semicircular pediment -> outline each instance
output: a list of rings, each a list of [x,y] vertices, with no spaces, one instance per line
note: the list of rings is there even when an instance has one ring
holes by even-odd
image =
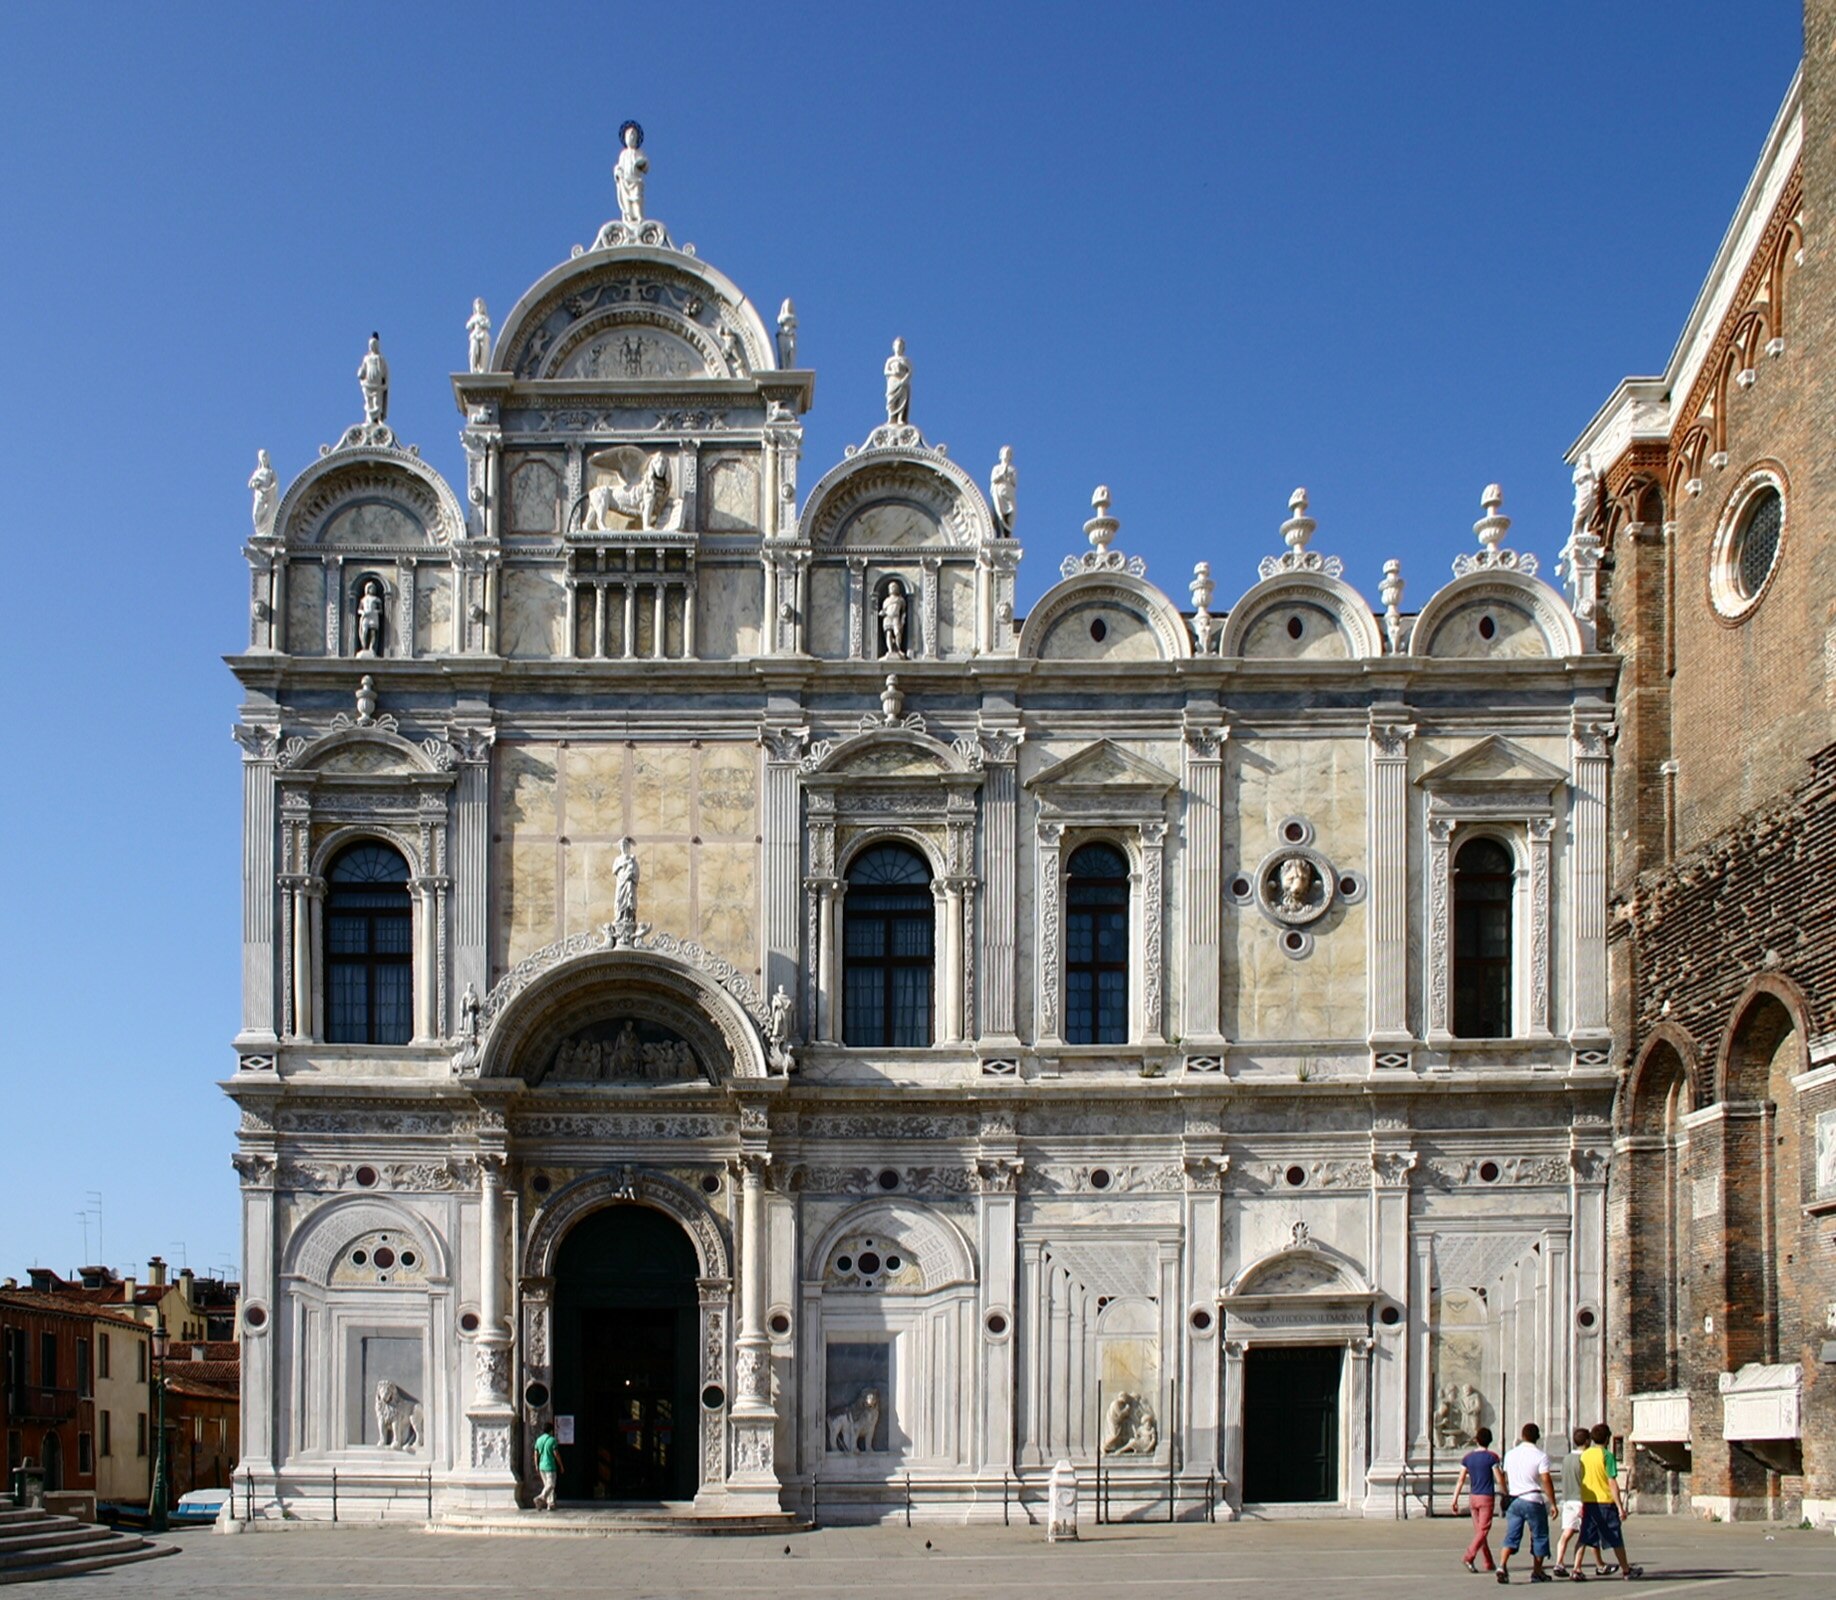
[[[1412,656],[1462,659],[1485,658],[1559,657],[1583,654],[1584,646],[1574,617],[1557,592],[1537,578],[1497,566],[1467,573],[1444,586],[1423,607],[1416,620],[1407,649]]]
[[[463,515],[451,490],[432,468],[405,453],[355,450],[334,452],[308,468],[290,488],[278,514],[276,526],[288,545],[375,552],[424,549],[431,544],[445,544],[463,531]]]
[[[936,547],[972,547],[981,539],[994,537],[992,516],[978,489],[955,464],[928,451],[898,450],[855,456],[827,474],[812,493],[803,513],[803,534],[816,549],[893,549]]]
[[[1191,640],[1185,622],[1169,598],[1144,579],[1123,571],[1091,571],[1067,578],[1049,590],[1022,625],[1017,652],[1023,658],[1084,661],[1175,660],[1191,656]]]
[[[461,1052],[460,1069],[489,1077],[520,1077],[531,1083],[603,1084],[720,1083],[732,1078],[767,1076],[762,1032],[767,1020],[747,977],[695,946],[654,934],[642,944],[618,944],[603,930],[574,936],[527,958],[495,985],[480,1009],[482,1036]]]
[[[553,270],[524,296],[507,318],[493,354],[493,368],[521,378],[624,382],[739,376],[776,369],[776,348],[755,308],[726,276],[682,252],[647,246],[584,254]]]
[[[1352,587],[1325,572],[1303,571],[1279,573],[1253,586],[1229,613],[1218,645],[1221,656],[1250,659],[1313,660],[1371,659],[1382,654],[1383,644],[1373,612]]]
[[[1280,1250],[1249,1265],[1228,1288],[1227,1296],[1315,1296],[1319,1295],[1364,1296],[1372,1292],[1363,1277],[1350,1263],[1316,1247],[1307,1245]]]

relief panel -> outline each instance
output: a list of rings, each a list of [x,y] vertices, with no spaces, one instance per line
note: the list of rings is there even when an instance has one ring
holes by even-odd
[[[566,592],[558,573],[507,567],[502,574],[502,653],[513,658],[550,658],[566,654],[567,619]]]
[[[287,588],[286,649],[291,654],[305,656],[323,656],[326,652],[325,593],[325,571],[322,563],[316,560],[293,560],[288,563]]]

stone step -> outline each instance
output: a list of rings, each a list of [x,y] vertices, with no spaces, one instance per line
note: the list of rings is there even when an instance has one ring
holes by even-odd
[[[93,1524],[86,1524],[70,1519],[58,1519],[31,1527],[0,1527],[0,1566],[19,1553],[92,1540],[98,1534],[112,1531]]]
[[[32,1566],[0,1567],[0,1585],[29,1582],[78,1575],[177,1554],[179,1548],[169,1545],[158,1545],[136,1537],[110,1534],[108,1547],[84,1554],[45,1551],[53,1558]]]
[[[796,1513],[701,1513],[658,1506],[613,1510],[564,1507],[556,1511],[523,1510],[511,1512],[446,1513],[431,1525],[436,1531],[527,1537],[606,1537],[635,1533],[672,1535],[773,1534],[807,1531],[809,1524]]]

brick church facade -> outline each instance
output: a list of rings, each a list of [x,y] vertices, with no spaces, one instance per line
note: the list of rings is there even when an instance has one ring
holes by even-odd
[[[1807,7],[1805,56],[1694,309],[1661,376],[1625,379],[1573,448],[1578,505],[1570,558],[1603,546],[1600,632],[1622,658],[1612,802],[1614,851],[1610,950],[1613,1026],[1623,1072],[1609,1192],[1609,1407],[1633,1445],[1633,1485],[1641,1505],[1707,1515],[1825,1521],[1836,1515],[1836,806],[1836,574],[1829,531],[1836,512],[1836,465],[1828,447],[1836,404],[1836,261],[1828,229],[1836,198],[1836,6],[1815,0]]]

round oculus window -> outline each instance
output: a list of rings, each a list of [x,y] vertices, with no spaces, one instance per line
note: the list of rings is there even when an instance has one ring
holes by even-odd
[[[1780,487],[1770,473],[1756,474],[1738,495],[1715,540],[1710,571],[1710,595],[1716,611],[1729,621],[1742,619],[1760,600],[1777,566],[1783,538],[1785,509]]]

